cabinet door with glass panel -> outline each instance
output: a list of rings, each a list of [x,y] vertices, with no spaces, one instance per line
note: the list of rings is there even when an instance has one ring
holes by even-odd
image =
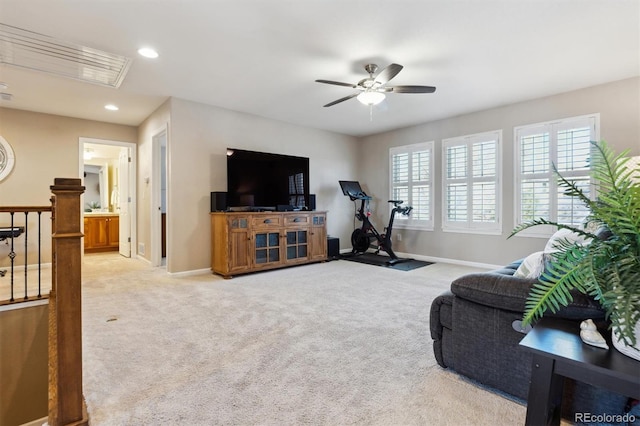
[[[285,263],[290,264],[303,263],[308,261],[310,252],[309,241],[309,235],[310,215],[306,213],[297,212],[284,214],[285,250]]]
[[[326,220],[326,215],[323,213],[320,213],[311,215],[310,240],[310,246],[309,260],[325,260],[327,257],[327,243]]]
[[[281,229],[274,229],[272,230],[254,231],[252,236],[253,246],[253,255],[254,267],[259,268],[269,266],[274,266],[280,264],[282,261]]]
[[[251,258],[249,248],[250,237],[249,228],[249,217],[244,217],[230,216],[228,220],[228,236],[229,240],[228,253],[228,273],[236,273],[249,270],[251,267]]]
[[[294,229],[288,228],[285,232],[285,249],[286,257],[285,261],[287,264],[304,263],[308,261],[309,257],[309,233],[308,228],[302,228]]]

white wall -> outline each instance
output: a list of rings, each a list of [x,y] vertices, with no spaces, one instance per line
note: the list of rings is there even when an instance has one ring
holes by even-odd
[[[375,224],[387,222],[388,218],[385,202],[389,194],[388,169],[388,152],[390,147],[435,140],[435,228],[434,232],[394,231],[403,235],[403,242],[394,241],[394,251],[420,255],[500,265],[543,248],[546,241],[538,238],[516,237],[506,240],[514,225],[514,169],[513,128],[518,126],[600,112],[600,136],[618,152],[629,147],[632,155],[640,155],[640,78],[633,78],[580,90],[505,106],[397,130],[360,139],[360,180],[367,185],[368,193],[377,197]],[[495,236],[442,232],[442,158],[441,147],[442,139],[499,129],[503,129],[503,179],[502,183],[503,199],[503,235]],[[365,164],[377,166],[361,167]]]
[[[151,117],[140,128],[138,240],[150,244],[149,212],[142,205],[147,204],[144,180],[151,172],[151,140],[154,130],[170,120],[167,145],[168,167],[167,231],[169,236],[167,267],[169,273],[210,268],[210,191],[226,191],[226,151],[227,147],[306,157],[310,157],[310,192],[316,194],[317,210],[328,210],[327,233],[340,237],[343,245],[347,244],[351,231],[352,206],[339,190],[338,179],[356,179],[357,151],[357,140],[351,137],[298,126],[184,100],[173,98]],[[144,256],[149,259],[148,249]]]

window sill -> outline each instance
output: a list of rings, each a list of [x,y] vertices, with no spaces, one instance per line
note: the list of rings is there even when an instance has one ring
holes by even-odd
[[[434,231],[434,226],[432,225],[423,226],[417,225],[405,225],[394,223],[393,228],[394,230],[401,229],[409,230],[428,231]]]
[[[447,228],[443,227],[441,232],[452,233],[474,234],[483,235],[502,235],[502,229],[482,229],[460,228]]]

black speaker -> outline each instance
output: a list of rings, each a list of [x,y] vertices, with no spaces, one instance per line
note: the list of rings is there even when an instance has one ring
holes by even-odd
[[[228,207],[227,202],[227,192],[211,192],[211,212],[220,211],[226,211]]]
[[[340,257],[340,247],[339,238],[332,237],[328,237],[327,240],[327,256],[329,260],[335,259],[339,259]]]
[[[309,194],[309,210],[314,211],[316,210],[316,195],[314,194]]]

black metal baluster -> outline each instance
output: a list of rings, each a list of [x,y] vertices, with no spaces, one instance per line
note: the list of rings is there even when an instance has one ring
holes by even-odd
[[[13,236],[14,220],[14,212],[10,212],[11,220],[11,240],[9,256],[10,260],[10,302],[15,302],[14,295],[14,260],[16,255],[14,251],[14,240]]]
[[[41,257],[41,219],[42,211],[38,211],[38,298],[42,298],[41,291],[41,264],[42,266]]]
[[[25,249],[24,256],[25,261],[24,274],[24,300],[28,300],[28,245],[27,247],[28,241],[28,213],[29,212],[25,211],[25,229],[24,233],[25,241],[24,245]]]

